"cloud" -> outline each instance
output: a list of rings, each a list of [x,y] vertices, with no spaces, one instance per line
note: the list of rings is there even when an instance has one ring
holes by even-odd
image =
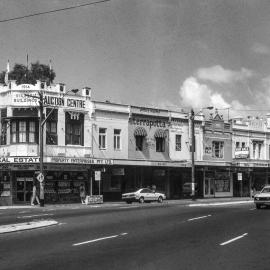
[[[246,80],[254,75],[252,71],[248,70],[249,69],[242,68],[238,71],[237,71],[226,69],[219,65],[217,65],[211,67],[198,69],[196,76],[200,79],[206,81],[208,81],[220,84],[225,83],[232,83],[246,81]]]
[[[185,80],[180,88],[179,94],[181,98],[181,103],[183,106],[197,108],[199,109],[205,107],[209,106],[213,106],[217,108],[223,108],[231,106],[224,99],[221,94],[218,93],[213,91],[210,87],[205,84],[200,83],[197,78],[193,77],[190,77]]]
[[[270,48],[267,46],[263,44],[259,43],[255,43],[251,48],[251,50],[257,54],[266,55],[270,55]]]

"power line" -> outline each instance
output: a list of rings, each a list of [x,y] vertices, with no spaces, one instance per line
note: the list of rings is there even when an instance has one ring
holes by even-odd
[[[77,8],[82,8],[80,7],[88,6],[101,3],[108,2],[111,0],[101,0],[99,1],[88,3],[82,4],[74,6],[72,6],[64,8],[57,9],[48,11],[35,13],[22,16],[18,17],[11,18],[2,20],[0,20],[0,23],[11,21],[20,20],[26,18],[37,16],[41,15],[46,14],[54,13],[62,11],[69,10]]]

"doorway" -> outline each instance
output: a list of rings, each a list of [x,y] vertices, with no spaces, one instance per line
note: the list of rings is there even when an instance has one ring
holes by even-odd
[[[30,202],[32,193],[33,183],[33,176],[29,176],[31,175],[28,173],[17,175],[15,176],[16,186],[16,198],[17,202],[24,202],[22,203]]]
[[[204,197],[214,197],[215,193],[214,191],[215,187],[215,183],[214,179],[209,178],[205,178],[204,185]]]

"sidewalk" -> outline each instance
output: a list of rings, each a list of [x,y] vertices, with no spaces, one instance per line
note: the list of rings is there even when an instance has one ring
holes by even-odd
[[[167,204],[176,204],[189,206],[218,205],[240,204],[249,203],[253,203],[253,198],[247,197],[236,197],[232,198],[202,198],[194,200],[190,199],[168,200],[166,200],[162,203]],[[95,204],[83,205],[79,203],[65,204],[47,204],[43,207],[27,205],[20,205],[4,206],[0,206],[0,210],[15,209],[38,209],[36,208],[43,209],[50,208],[61,209],[59,208],[66,209],[77,208],[96,207],[108,207],[120,205],[126,205],[126,203],[122,201],[115,201],[113,202],[105,202],[102,204]]]

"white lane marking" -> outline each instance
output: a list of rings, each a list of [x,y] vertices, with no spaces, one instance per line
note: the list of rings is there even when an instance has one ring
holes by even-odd
[[[91,243],[100,241],[114,238],[121,236],[127,235],[127,233],[120,233],[122,234],[108,236],[106,237],[99,238],[83,242],[73,244],[73,246],[77,246]]]
[[[31,211],[22,211],[20,212],[18,213],[20,214],[29,213]]]
[[[257,209],[255,208],[250,208],[252,209],[248,209],[251,211]]]
[[[221,246],[226,245],[232,242],[242,238],[246,236],[247,235],[249,234],[247,233],[245,233],[239,236],[229,240],[220,244]]]
[[[22,219],[25,218],[40,217],[45,216],[51,216],[54,214],[38,214],[36,215],[22,216],[20,216],[16,217],[20,219],[21,217]]]
[[[194,218],[188,219],[188,221],[193,221],[194,220],[206,218],[212,216],[210,215],[205,215],[207,216],[202,216]]]

